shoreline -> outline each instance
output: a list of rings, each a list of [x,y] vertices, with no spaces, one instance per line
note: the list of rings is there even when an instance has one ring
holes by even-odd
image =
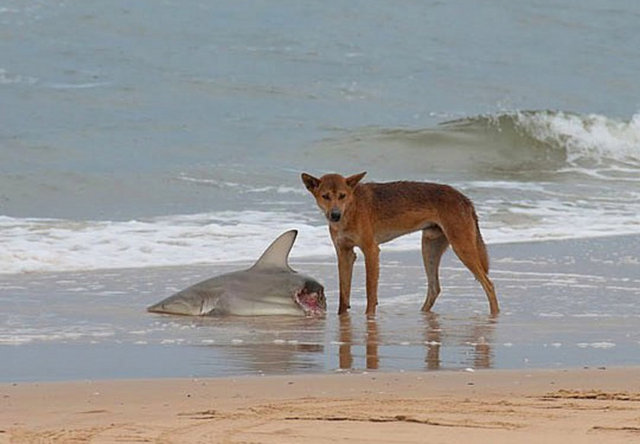
[[[440,371],[436,372],[387,372],[223,378],[53,382],[47,383],[0,384],[0,443],[19,442],[111,442],[136,441],[167,442],[218,442],[305,443],[330,442],[350,436],[357,442],[388,442],[393,439],[411,443],[425,442],[425,433],[433,442],[468,442],[471,433],[475,442],[507,443],[512,442],[562,442],[610,443],[634,439],[640,431],[640,367],[614,367],[603,369]]]

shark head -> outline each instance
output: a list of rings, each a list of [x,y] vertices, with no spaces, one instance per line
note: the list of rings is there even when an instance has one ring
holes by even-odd
[[[307,316],[320,316],[326,313],[326,299],[324,293],[324,287],[316,281],[312,279],[308,279],[302,288],[294,294],[294,300]]]
[[[180,294],[164,300],[147,308],[147,311],[155,313],[167,313],[179,315],[199,315],[203,314],[202,305],[201,301],[192,301],[193,298],[185,297],[184,294]]]
[[[264,252],[254,265],[248,270],[256,272],[284,272],[295,276],[295,280],[299,282],[292,296],[293,300],[304,313],[309,316],[315,316],[324,314],[326,310],[326,299],[324,293],[324,287],[314,279],[307,276],[300,275],[288,266],[288,258],[297,236],[297,230],[290,230],[279,236]]]

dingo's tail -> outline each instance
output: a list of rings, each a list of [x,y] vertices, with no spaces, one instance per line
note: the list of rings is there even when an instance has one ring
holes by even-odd
[[[474,210],[473,214],[476,230],[476,238],[477,248],[482,267],[485,273],[489,273],[489,259],[485,243],[484,242],[479,228],[477,215]]]

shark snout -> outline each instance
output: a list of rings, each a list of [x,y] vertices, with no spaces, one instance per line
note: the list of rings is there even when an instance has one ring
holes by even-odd
[[[164,308],[162,303],[158,303],[147,307],[147,311],[149,312],[156,313],[160,313],[165,312]]]
[[[185,301],[179,300],[173,299],[175,300],[166,300],[148,307],[147,310],[148,312],[157,313],[166,313],[175,314],[190,315],[199,314],[196,309],[192,305]]]

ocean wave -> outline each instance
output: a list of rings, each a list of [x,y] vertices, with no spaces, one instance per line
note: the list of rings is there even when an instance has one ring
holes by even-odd
[[[290,194],[302,196],[306,196],[308,192],[301,187],[294,188],[292,187],[281,185],[258,185],[247,183],[243,183],[207,178],[195,177],[182,173],[174,178],[175,180],[220,189],[229,189],[241,194],[256,193],[265,193],[272,192],[278,194]]]
[[[475,117],[446,122],[442,125],[454,131],[460,129],[464,130],[489,131],[504,135],[505,139],[520,145],[529,145],[533,142],[538,142],[548,148],[561,151],[565,154],[567,163],[576,164],[585,161],[599,163],[610,160],[640,165],[640,114],[635,114],[628,122],[596,114],[586,115],[560,111],[517,111],[517,112]]]
[[[346,131],[337,137],[322,140],[320,152],[333,151],[343,159],[346,167],[355,168],[365,162],[386,171],[391,175],[427,175],[467,172],[496,175],[515,174],[520,176],[544,174],[578,174],[604,180],[636,180],[640,175],[640,112],[627,121],[596,114],[581,114],[568,112],[542,110],[538,111],[516,111],[482,115],[446,121],[434,127],[426,128],[391,128],[369,127],[353,131]]]
[[[87,89],[98,88],[112,85],[112,82],[80,82],[78,83],[47,83],[43,85],[48,88],[60,90]]]

